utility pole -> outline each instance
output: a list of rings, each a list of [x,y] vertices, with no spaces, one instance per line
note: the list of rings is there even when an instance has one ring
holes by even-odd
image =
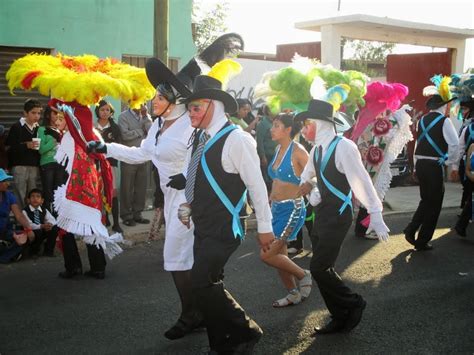
[[[337,10],[339,13],[341,5],[341,0],[338,0],[338,6]]]
[[[154,0],[154,23],[153,44],[154,42],[153,53],[154,57],[158,58],[168,65],[168,54],[169,32],[169,0]]]

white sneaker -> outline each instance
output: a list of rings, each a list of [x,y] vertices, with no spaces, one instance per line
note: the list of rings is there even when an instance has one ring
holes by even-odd
[[[301,295],[303,299],[303,300],[309,297],[310,294],[312,289],[312,276],[310,271],[309,270],[305,270],[305,275],[299,282],[299,287]]]
[[[299,249],[292,247],[291,248],[287,248],[289,249],[287,250],[288,254],[297,254],[299,251]]]

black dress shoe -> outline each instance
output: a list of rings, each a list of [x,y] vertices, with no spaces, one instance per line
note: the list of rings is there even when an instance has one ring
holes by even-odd
[[[312,335],[320,335],[338,333],[343,332],[345,329],[346,322],[341,320],[332,319],[330,322],[323,326],[314,328],[314,334]]]
[[[138,217],[140,218],[134,218],[134,222],[141,224],[149,224],[150,222],[150,220],[142,218],[143,217]]]
[[[415,233],[413,233],[409,232],[407,228],[403,230],[404,235],[407,242],[413,245],[415,245]]]
[[[233,355],[243,355],[252,354],[255,346],[259,341],[262,335],[261,333],[260,333],[249,341],[243,343],[239,343],[239,344],[235,346],[232,352]]]
[[[171,340],[179,339],[192,332],[193,330],[202,326],[202,322],[201,320],[197,320],[191,324],[189,324],[185,323],[182,319],[179,319],[176,323],[175,325],[174,325],[164,333],[165,337]]]
[[[431,244],[427,243],[425,244],[424,245],[415,247],[415,250],[418,251],[428,251],[433,249],[433,246]]]
[[[123,229],[121,228],[119,224],[114,224],[112,228],[112,230],[118,233],[123,233]]]
[[[457,224],[454,229],[459,236],[466,237],[466,231],[465,227],[464,229],[460,227]]]
[[[136,222],[132,219],[128,219],[130,220],[124,220],[123,223],[124,225],[132,227],[130,226],[136,226]]]
[[[95,271],[89,270],[84,273],[84,276],[90,277],[98,279],[104,279],[105,277],[105,271]]]
[[[68,270],[61,272],[60,271],[58,275],[60,278],[67,279],[71,279],[74,277],[82,274],[82,269],[75,269],[77,270],[69,271]]]
[[[348,332],[355,328],[360,322],[363,312],[366,307],[366,301],[362,299],[362,303],[357,307],[351,310],[350,309],[349,315],[346,321],[344,330]]]

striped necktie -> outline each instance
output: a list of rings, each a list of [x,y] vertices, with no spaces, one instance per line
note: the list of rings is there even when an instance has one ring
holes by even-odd
[[[194,198],[194,188],[197,169],[204,149],[205,144],[210,137],[207,133],[203,131],[199,139],[199,143],[195,151],[192,156],[191,161],[189,165],[186,182],[185,191],[185,196],[188,203],[191,204]]]
[[[39,209],[35,209],[34,212],[33,220],[34,224],[40,225],[41,224],[40,213]]]

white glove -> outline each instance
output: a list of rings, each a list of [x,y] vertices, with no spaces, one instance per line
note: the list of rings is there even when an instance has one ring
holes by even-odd
[[[181,204],[178,209],[178,219],[185,225],[189,228],[190,228],[190,224],[191,210],[192,212],[191,207],[189,204],[185,203],[186,204]]]
[[[313,206],[317,206],[321,201],[321,196],[319,191],[317,188],[313,188],[307,196],[308,198],[309,203]]]
[[[386,225],[383,219],[381,211],[376,213],[371,213],[370,216],[370,223],[369,225],[366,233],[368,234],[373,231],[375,232],[379,240],[384,242],[388,241],[389,234],[387,234],[391,231],[389,229]]]

